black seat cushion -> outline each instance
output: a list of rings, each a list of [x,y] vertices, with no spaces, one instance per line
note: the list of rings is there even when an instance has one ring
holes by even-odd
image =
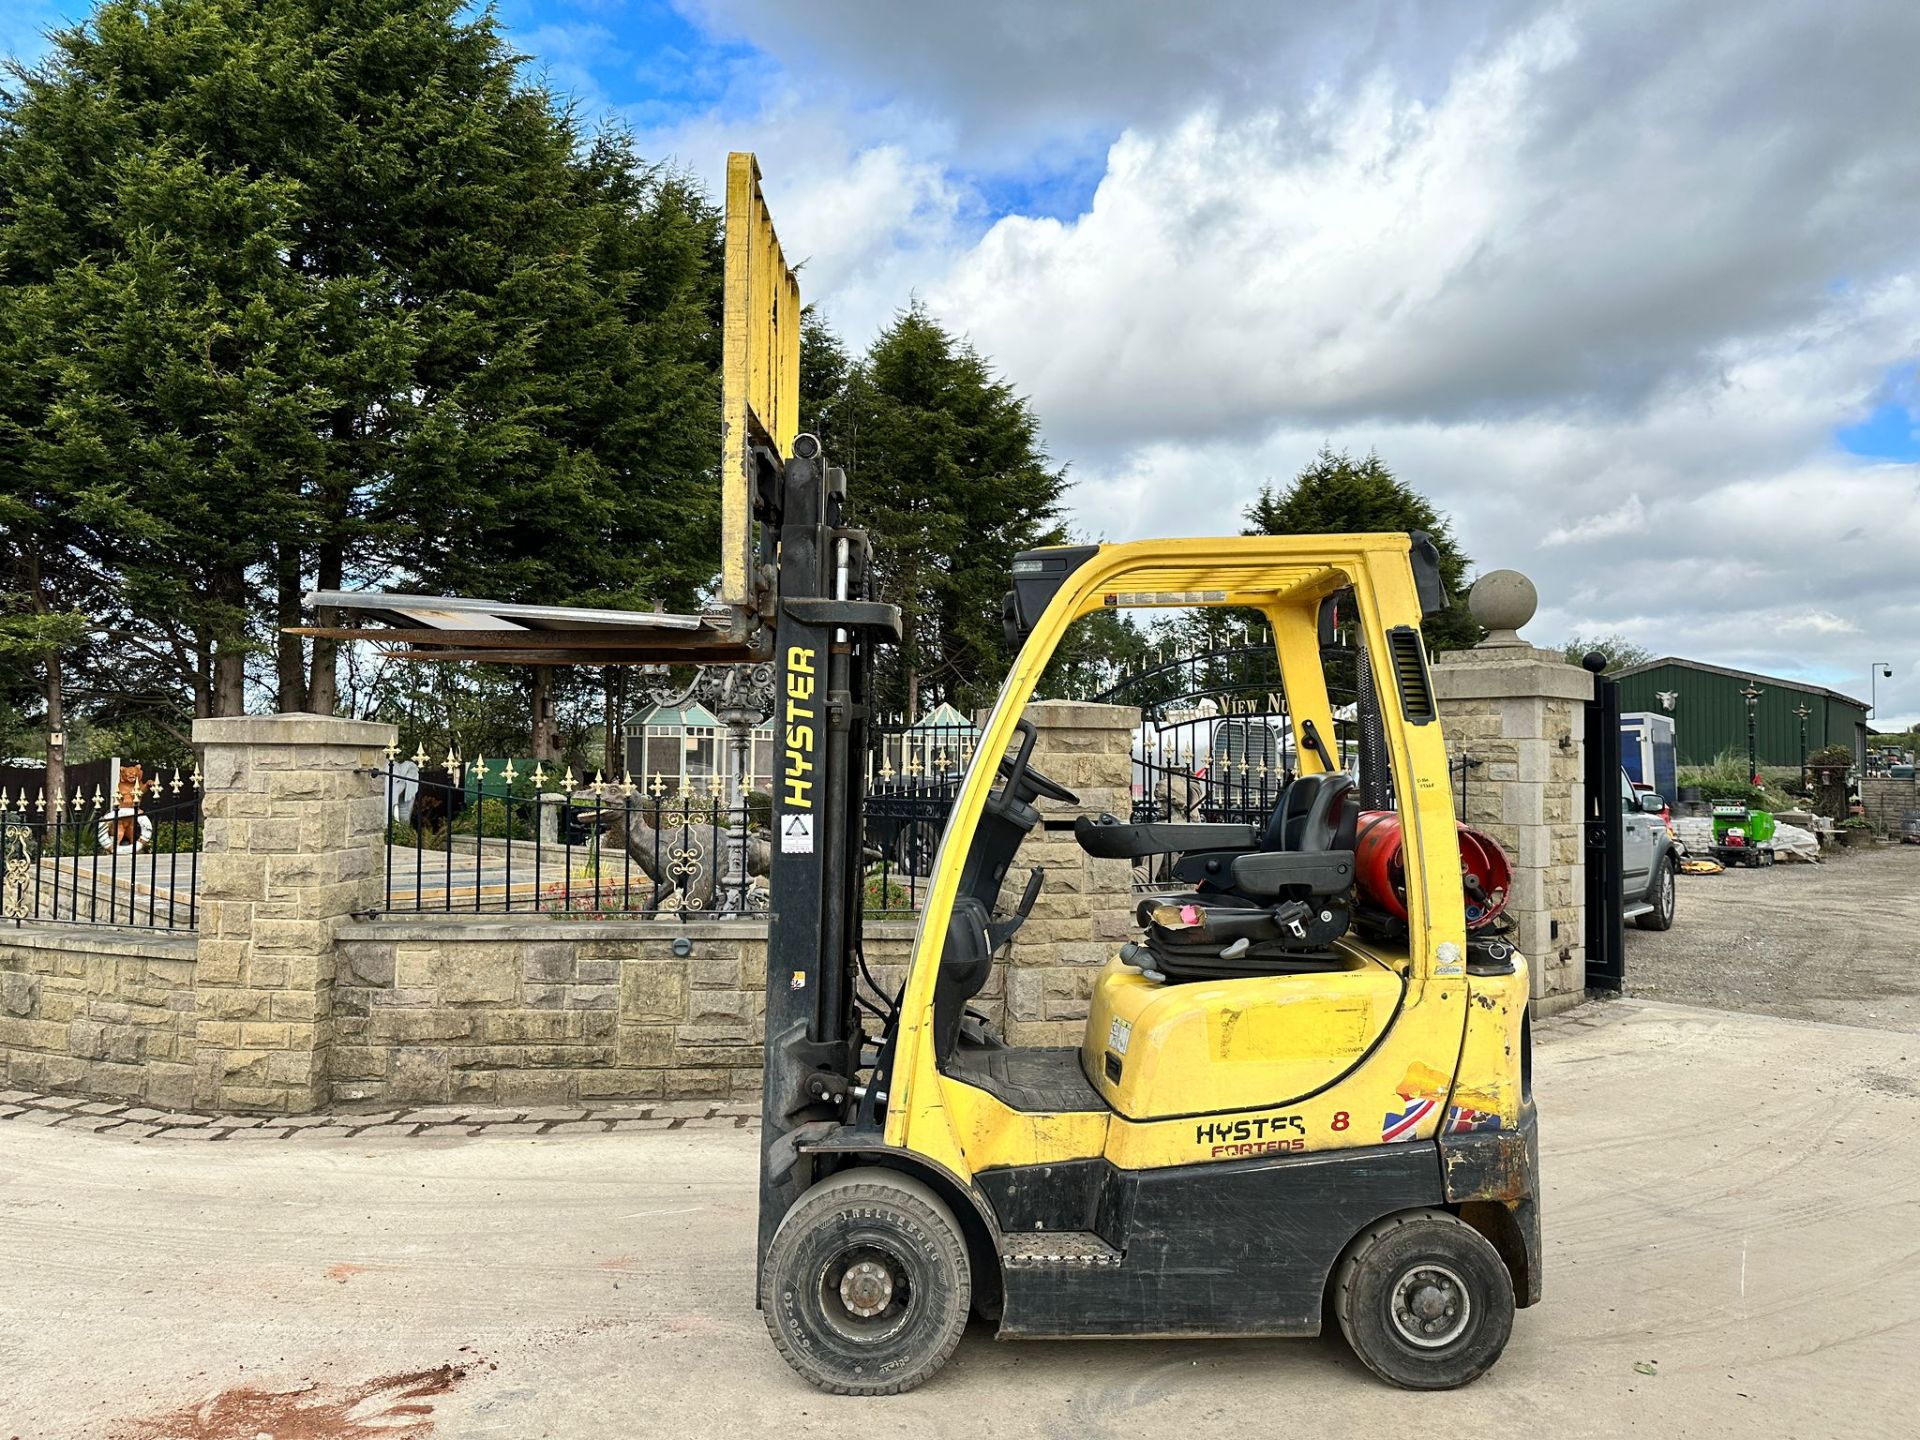
[[[1137,908],[1153,967],[1170,980],[1230,978],[1236,976],[1325,970],[1339,965],[1332,944],[1348,931],[1351,915],[1351,853],[1358,817],[1358,795],[1351,777],[1339,773],[1299,777],[1287,786],[1261,834],[1263,855],[1325,856],[1330,878],[1317,875],[1298,884],[1279,876],[1257,896],[1235,888],[1234,872],[1255,863],[1252,857],[1210,854],[1183,857],[1176,871],[1200,887],[1192,891],[1148,897]]]

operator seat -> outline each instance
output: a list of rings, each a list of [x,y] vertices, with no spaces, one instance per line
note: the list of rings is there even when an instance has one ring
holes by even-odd
[[[1126,824],[1109,815],[1078,820],[1075,834],[1088,853],[1105,858],[1137,858],[1176,851],[1174,875],[1193,888],[1143,898],[1136,911],[1146,939],[1130,959],[1148,972],[1175,981],[1323,971],[1339,967],[1332,945],[1350,926],[1354,874],[1353,849],[1359,811],[1357,791],[1350,776],[1337,773],[1300,776],[1285,787],[1265,825],[1156,823]]]

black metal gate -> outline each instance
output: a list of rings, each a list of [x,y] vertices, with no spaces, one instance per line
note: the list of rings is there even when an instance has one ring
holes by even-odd
[[[1585,967],[1587,988],[1617,992],[1623,988],[1625,968],[1624,943],[1620,701],[1618,683],[1602,674],[1604,659],[1595,654],[1585,662],[1595,679],[1595,696],[1585,705]]]
[[[1092,700],[1139,707],[1142,717],[1131,746],[1133,822],[1182,821],[1265,824],[1299,767],[1294,726],[1273,645],[1248,642],[1170,659],[1124,678]],[[1328,667],[1327,692],[1332,712],[1331,758],[1344,770],[1366,753],[1367,731],[1355,702],[1354,672],[1365,660],[1351,647],[1330,644],[1321,650]],[[1134,867],[1136,887],[1146,891],[1165,888],[1173,855],[1142,858]],[[1390,798],[1373,806],[1387,808]]]

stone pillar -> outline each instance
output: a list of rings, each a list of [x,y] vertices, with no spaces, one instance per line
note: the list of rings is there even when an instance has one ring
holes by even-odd
[[[1041,799],[1042,826],[1026,839],[1002,888],[1002,905],[1016,904],[1033,866],[1044,866],[1047,878],[1030,918],[1015,937],[1005,964],[1004,1032],[1011,1044],[1031,1046],[1079,1046],[1094,978],[1114,948],[1133,934],[1130,864],[1123,860],[1096,860],[1084,854],[1074,837],[1071,825],[1078,814],[1107,811],[1126,819],[1131,808],[1131,742],[1141,716],[1136,708],[1066,701],[1039,701],[1024,711],[1037,730],[1032,765],[1079,795],[1079,808]]]
[[[537,797],[538,814],[537,843],[543,845],[557,845],[561,843],[561,822],[566,797],[560,793],[542,792]]]
[[[316,1110],[327,1101],[335,930],[349,915],[377,908],[382,898],[385,825],[382,751],[397,738],[393,726],[314,715],[285,715],[197,720],[192,736],[204,755],[204,835],[200,871],[195,1103],[202,1109],[296,1114]]]
[[[1516,571],[1490,571],[1475,584],[1470,602],[1475,618],[1491,632],[1478,647],[1435,657],[1434,681],[1452,769],[1449,779],[1462,820],[1489,834],[1504,848],[1515,869],[1507,913],[1515,920],[1514,940],[1531,965],[1533,1010],[1543,1015],[1579,1002],[1584,996],[1584,703],[1593,696],[1593,676],[1553,650],[1536,648],[1516,633],[1533,615],[1538,600],[1532,583]]]

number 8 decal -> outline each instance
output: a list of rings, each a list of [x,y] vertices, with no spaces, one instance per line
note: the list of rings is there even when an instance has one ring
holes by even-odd
[[[1335,1112],[1332,1118],[1331,1129],[1337,1132],[1344,1131],[1349,1128],[1349,1114],[1345,1111]]]

